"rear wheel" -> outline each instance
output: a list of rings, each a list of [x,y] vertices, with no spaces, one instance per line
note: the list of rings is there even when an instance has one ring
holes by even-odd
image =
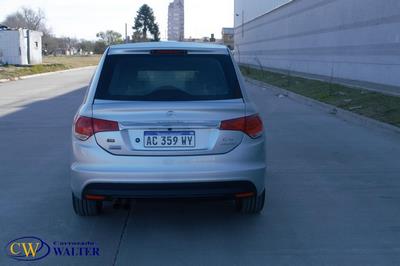
[[[100,214],[102,207],[102,201],[97,201],[77,198],[76,196],[72,194],[72,198],[73,208],[76,214],[80,216],[95,216]]]
[[[260,213],[263,209],[265,202],[265,190],[259,195],[255,195],[251,197],[237,199],[236,202],[236,206],[238,211],[240,211],[244,213]]]

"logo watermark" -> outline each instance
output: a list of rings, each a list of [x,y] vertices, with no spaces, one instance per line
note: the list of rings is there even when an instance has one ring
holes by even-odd
[[[99,247],[97,247],[95,243],[90,241],[80,242],[71,242],[59,241],[55,241],[51,244],[53,244],[53,250],[55,255],[58,256],[86,256],[84,257],[93,256],[100,256],[100,251]]]
[[[6,244],[6,249],[7,255],[12,258],[19,261],[34,261],[42,259],[50,254],[50,246],[46,242],[39,238],[31,236],[22,237],[12,240]]]
[[[32,236],[25,236],[27,237],[22,237],[9,241],[5,247],[6,253],[9,257],[15,260],[22,261],[36,261],[44,258],[50,255],[57,257],[96,257],[100,256],[100,249],[95,242],[89,241],[55,241],[47,243],[40,238]]]

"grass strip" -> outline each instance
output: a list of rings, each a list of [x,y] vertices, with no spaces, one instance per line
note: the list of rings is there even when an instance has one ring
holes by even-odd
[[[246,66],[241,66],[241,71],[244,76],[270,84],[319,101],[365,116],[373,119],[400,127],[400,97],[388,95],[363,89],[343,85],[305,78],[253,68]]]
[[[28,66],[24,66],[4,65],[0,66],[0,79],[15,79],[24,76],[57,71],[71,69],[81,67],[90,66],[94,66],[98,64],[100,56],[96,55],[90,56],[47,56],[43,58],[43,64],[37,65]]]

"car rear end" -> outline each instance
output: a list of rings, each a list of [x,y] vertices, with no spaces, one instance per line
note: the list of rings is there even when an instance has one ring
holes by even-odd
[[[227,48],[220,46],[205,46],[182,44],[163,44],[127,45],[117,46],[109,48],[104,55],[93,79],[87,95],[74,120],[73,137],[73,161],[71,167],[71,182],[75,207],[85,215],[97,213],[101,201],[119,198],[175,198],[198,197],[228,198],[237,199],[241,208],[250,200],[264,195],[265,158],[263,128],[261,120],[243,91],[243,84],[240,74]],[[249,203],[254,208],[262,209],[261,203],[253,201]],[[82,206],[96,206],[92,211],[85,211]]]

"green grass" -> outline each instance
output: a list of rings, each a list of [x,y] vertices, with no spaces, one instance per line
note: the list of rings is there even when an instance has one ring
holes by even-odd
[[[292,76],[248,67],[246,66],[241,66],[241,70],[244,76],[270,84],[293,92],[352,112],[377,120],[400,127],[400,97],[392,96],[357,88],[321,81]]]
[[[0,66],[0,79],[14,79],[23,76],[56,71],[69,69],[86,66],[97,65],[100,58],[97,54],[92,56],[59,56],[55,57],[53,56],[43,57],[43,64],[39,65],[27,66],[20,66],[8,65]]]

